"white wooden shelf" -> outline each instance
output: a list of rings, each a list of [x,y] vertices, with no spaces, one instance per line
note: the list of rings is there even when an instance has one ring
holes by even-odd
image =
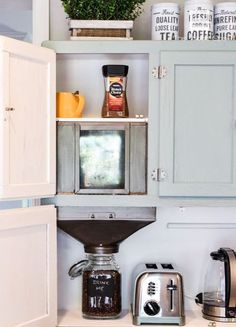
[[[132,315],[130,312],[126,311],[122,314],[121,318],[112,320],[94,320],[86,319],[82,318],[81,310],[67,311],[61,310],[58,314],[58,327],[129,327],[134,326],[132,322]],[[208,327],[210,322],[209,320],[202,318],[200,309],[196,311],[186,311],[186,322],[185,327]],[[224,323],[216,322],[216,327],[228,327],[230,323]],[[148,325],[153,326],[165,327],[168,325]],[[173,326],[172,324],[167,326]]]
[[[83,117],[85,118],[56,118],[56,121],[63,122],[83,122],[88,123],[86,122],[92,123],[97,122],[102,123],[106,122],[113,123],[129,123],[144,122],[148,122],[148,118],[103,118],[99,117],[89,118]]]
[[[150,206],[159,207],[191,207],[196,206],[196,199],[190,197],[189,199],[176,198],[161,198],[154,194],[138,195],[86,195],[76,194],[65,193],[59,194],[53,197],[49,197],[42,200],[42,204],[53,204],[56,206],[91,206],[91,200],[94,206],[109,206],[146,207]],[[211,198],[198,198],[197,202],[198,206],[205,207],[236,207],[236,199],[230,198],[221,198]]]
[[[131,207],[129,206],[142,207],[154,206],[158,205],[157,196],[139,195],[85,195],[69,194],[63,193],[65,194],[59,194],[54,197],[44,199],[43,202],[45,204],[53,204],[57,206],[91,206],[91,202],[93,206],[124,206]]]
[[[94,40],[88,41],[84,40],[70,41],[67,40],[63,41],[44,41],[41,46],[53,49],[56,53],[61,54],[98,53],[119,53],[126,54],[130,53],[133,54],[137,53],[148,54],[151,52],[156,53],[157,45],[158,47],[163,46],[163,49],[168,50],[174,49],[175,51],[183,48],[183,44],[189,44],[189,49],[194,50],[199,50],[206,51],[206,48],[210,50],[222,50],[222,46],[227,50],[234,50],[236,46],[235,42],[229,41],[218,40],[202,41],[193,41],[179,40],[168,42],[164,41],[142,40],[131,40],[127,41],[121,40]]]

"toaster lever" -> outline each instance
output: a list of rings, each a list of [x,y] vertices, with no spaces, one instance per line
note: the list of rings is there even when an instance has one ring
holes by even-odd
[[[171,285],[167,285],[167,290],[173,291],[177,290],[177,285],[175,285],[169,284]],[[172,283],[174,282],[172,281],[171,281]]]
[[[178,290],[177,289],[177,285],[174,284],[173,280],[170,280],[170,282],[167,286],[167,290],[169,291],[169,305],[170,311],[173,311],[174,309],[174,291]]]

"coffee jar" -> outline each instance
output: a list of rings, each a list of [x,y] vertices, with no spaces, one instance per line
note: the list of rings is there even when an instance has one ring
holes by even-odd
[[[185,40],[213,40],[213,14],[214,10],[212,1],[208,0],[185,0],[184,17],[184,36]]]
[[[82,308],[83,316],[87,318],[95,318],[99,319],[112,318],[117,318],[121,311],[121,277],[118,266],[115,261],[114,255],[108,254],[99,255],[97,254],[89,254],[88,257],[88,263],[85,267],[83,271],[83,289]]]
[[[97,319],[113,319],[118,318],[121,312],[121,276],[118,265],[117,265],[114,254],[87,254],[87,259],[79,262],[70,268],[69,275],[74,278],[82,274],[82,313],[84,318]]]
[[[154,4],[152,7],[152,19],[151,36],[152,40],[178,40],[179,38],[179,5],[176,3],[157,3],[159,4]]]
[[[225,2],[223,3],[219,3],[215,5],[214,20],[214,25],[215,39],[220,40],[236,40],[236,2]]]
[[[126,91],[127,81],[127,76],[129,67],[126,65],[102,65],[102,70],[104,78],[105,89],[105,93],[102,110],[102,118],[124,118],[129,116],[129,111],[128,107]]]

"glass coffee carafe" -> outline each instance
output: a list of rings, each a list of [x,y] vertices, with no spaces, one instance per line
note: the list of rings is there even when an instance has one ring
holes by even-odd
[[[202,303],[203,310],[202,311],[204,318],[216,321],[229,322],[236,322],[236,256],[235,251],[229,248],[221,248],[217,251],[215,251],[210,254],[212,259],[209,265],[207,273],[205,277],[204,286],[204,292],[197,295],[198,303]]]

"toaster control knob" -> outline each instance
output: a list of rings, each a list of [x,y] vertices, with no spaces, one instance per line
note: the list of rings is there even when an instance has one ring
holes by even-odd
[[[153,301],[148,301],[144,306],[144,310],[147,315],[154,316],[158,314],[160,310],[160,307],[157,302]]]

